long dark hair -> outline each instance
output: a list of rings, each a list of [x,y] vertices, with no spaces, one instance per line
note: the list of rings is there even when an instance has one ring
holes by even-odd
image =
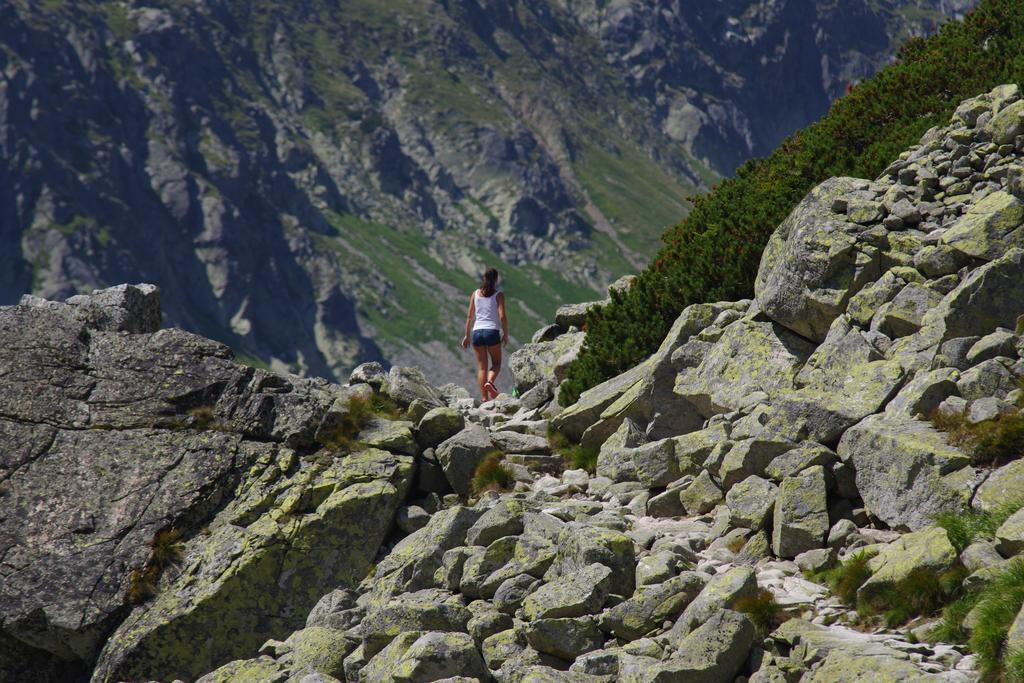
[[[484,297],[489,297],[495,294],[498,278],[498,271],[494,268],[488,268],[482,276],[480,289],[481,293]]]

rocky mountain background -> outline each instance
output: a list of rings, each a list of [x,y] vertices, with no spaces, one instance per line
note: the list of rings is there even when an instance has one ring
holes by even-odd
[[[511,357],[519,398],[504,394],[482,405],[456,384],[435,387],[415,368],[367,363],[355,368],[344,386],[239,364],[230,347],[180,329],[161,329],[160,293],[153,285],[122,285],[58,302],[27,296],[0,316],[0,681],[124,680],[361,682],[777,682],[1014,680],[1024,674],[1024,141],[1024,98],[1012,83],[962,103],[946,126],[933,128],[875,179],[833,177],[812,190],[777,229],[763,253],[753,299],[698,303],[681,312],[656,354],[562,408],[555,399],[559,368],[577,334],[557,322]]]
[[[886,62],[906,36],[925,33],[972,4],[967,0],[814,3],[796,0],[703,3],[576,0],[420,2],[310,2],[11,0],[0,8],[0,303],[14,303],[26,292],[57,299],[124,281],[151,281],[163,287],[165,322],[229,344],[253,364],[342,380],[360,360],[419,365],[437,382],[467,380],[467,357],[456,352],[466,295],[485,262],[499,265],[512,298],[513,335],[523,340],[563,302],[593,299],[610,281],[647,263],[661,231],[687,213],[687,198],[823,113],[832,99]]]

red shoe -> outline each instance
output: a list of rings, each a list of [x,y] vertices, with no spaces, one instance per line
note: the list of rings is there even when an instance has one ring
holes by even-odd
[[[489,381],[484,383],[484,389],[488,396],[487,400],[492,400],[496,398],[499,394],[495,386],[492,382]]]

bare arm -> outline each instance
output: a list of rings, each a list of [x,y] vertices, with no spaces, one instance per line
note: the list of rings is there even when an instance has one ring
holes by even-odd
[[[508,322],[506,312],[505,298],[503,292],[499,292],[497,295],[498,312],[502,328],[502,341],[503,345],[507,346],[509,338],[508,327]]]
[[[470,297],[465,326],[465,333],[462,343],[462,348],[468,348],[472,327],[473,320],[475,315],[475,292]]]

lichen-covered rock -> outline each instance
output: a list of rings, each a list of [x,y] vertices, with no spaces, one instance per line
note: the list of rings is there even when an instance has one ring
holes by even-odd
[[[415,456],[421,451],[413,435],[413,423],[402,420],[390,420],[373,416],[359,434],[359,440],[362,445],[372,448],[377,448],[399,454]]]
[[[1012,515],[997,529],[996,534],[997,547],[1000,553],[1007,558],[1015,556],[1024,550],[1024,511],[1019,510]]]
[[[675,683],[692,682],[725,683],[733,680],[742,669],[755,640],[755,629],[750,620],[744,615],[728,609],[719,609],[710,615],[699,627],[677,643],[676,653],[666,661],[649,668],[637,679],[646,683]]]
[[[735,525],[757,531],[767,525],[774,507],[778,489],[774,484],[756,475],[752,475],[730,488],[726,496],[726,503],[729,508],[731,521]]]
[[[611,583],[612,571],[604,565],[595,563],[555,579],[526,597],[523,606],[525,616],[530,620],[581,616],[595,613],[600,610],[608,594]]]
[[[998,190],[971,205],[963,216],[942,234],[943,243],[970,257],[991,260],[1000,257],[1012,246],[1020,247],[1024,245],[1024,204],[1010,193]]]
[[[393,638],[405,631],[465,631],[472,614],[456,595],[437,589],[425,589],[395,597],[386,603],[371,609],[359,627],[365,655],[371,657],[382,650]]]
[[[775,482],[781,482],[784,478],[796,475],[808,468],[819,464],[829,470],[838,459],[836,453],[823,445],[811,441],[807,441],[773,459],[765,469],[766,476]]]
[[[402,539],[377,565],[373,573],[360,586],[367,590],[373,601],[383,601],[401,594],[426,588],[436,587],[435,574],[442,566],[445,553],[453,548],[464,545],[468,530],[484,512],[478,509],[457,506],[435,513],[424,528]]]
[[[693,515],[705,514],[724,500],[724,495],[720,487],[712,478],[708,470],[702,470],[692,483],[680,492],[680,499],[688,514]]]
[[[970,481],[966,486],[944,477],[969,465],[969,457],[961,451],[947,444],[943,436],[926,423],[900,416],[879,415],[868,417],[847,431],[840,441],[837,451],[841,459],[852,461],[855,470],[857,487],[870,513],[894,528],[920,529],[931,523],[940,512],[954,512],[963,508],[970,493]]]
[[[482,658],[470,636],[466,633],[434,632],[403,634],[403,638],[395,640],[369,662],[360,677],[368,683],[389,683],[401,681],[412,683],[427,683],[457,676],[463,676],[484,681],[487,677],[487,671]]]
[[[791,388],[796,374],[813,351],[813,345],[782,327],[771,323],[741,319],[727,326],[718,340],[695,366],[684,368],[677,377],[674,392],[696,407],[704,417],[741,408],[745,398],[755,392],[764,392],[770,396],[778,390]]]
[[[954,566],[958,558],[957,552],[949,540],[946,530],[938,527],[931,527],[903,535],[897,540],[887,545],[868,561],[868,567],[871,571],[871,576],[858,591],[859,595],[868,598],[882,588],[895,586],[915,572],[924,570],[938,575]]]
[[[446,478],[454,491],[462,496],[468,496],[471,491],[471,482],[476,469],[489,453],[496,449],[487,429],[479,424],[470,424],[461,431],[443,442],[436,449],[436,455],[443,469]]]
[[[470,528],[466,535],[467,544],[487,546],[499,538],[506,536],[514,536],[523,533],[523,516],[527,506],[521,501],[513,499],[501,500],[493,507],[486,511]]]
[[[761,476],[765,474],[766,467],[777,457],[793,448],[794,444],[790,441],[768,438],[751,438],[741,440],[732,444],[724,456],[718,471],[723,487],[727,490],[750,476]]]
[[[844,309],[848,299],[866,284],[875,280],[881,275],[877,250],[857,243],[857,233],[863,229],[833,214],[832,201],[860,188],[863,181],[847,178],[832,178],[820,184],[809,193],[772,235],[763,253],[755,284],[755,296],[763,312],[775,321],[805,337],[820,342],[824,339],[832,322]]]
[[[635,640],[658,628],[667,620],[675,619],[701,591],[707,582],[705,576],[697,572],[687,571],[658,584],[639,588],[633,596],[604,613],[601,618],[601,627],[617,637],[627,640]]]
[[[383,391],[394,400],[405,407],[418,400],[432,407],[440,407],[446,404],[440,393],[426,379],[421,370],[417,368],[395,366],[389,371],[387,380],[383,387]]]
[[[65,304],[36,300],[0,310],[0,415],[0,433],[7,448],[0,471],[4,484],[0,537],[8,568],[17,557],[17,571],[0,570],[0,632],[81,667],[97,658],[103,638],[112,632],[97,666],[96,681],[116,677],[195,677],[233,659],[250,656],[264,640],[297,630],[319,597],[338,584],[355,585],[365,574],[410,484],[412,459],[373,450],[338,461],[317,453],[316,433],[330,408],[346,392],[320,381],[281,376],[235,363],[228,347],[177,329],[159,330],[158,298],[154,288],[125,286],[76,298]],[[136,578],[150,559],[158,532],[167,532],[160,543],[180,546],[181,562],[158,581],[156,598],[128,610],[125,606],[144,599],[148,587]],[[363,517],[370,521],[354,528],[351,520]],[[193,646],[201,632],[203,647]]]
[[[287,676],[286,667],[266,655],[253,659],[232,661],[197,679],[197,683],[263,683],[267,681],[285,680]]]
[[[597,626],[593,617],[584,617],[580,618],[548,618],[531,621],[525,629],[526,638],[529,645],[539,652],[549,654],[564,660],[571,661],[580,655],[601,648],[604,643],[604,635]]]
[[[1024,489],[1024,459],[1018,459],[992,471],[976,491],[972,500],[972,506],[977,509],[988,512],[996,509],[1001,505],[1019,496]]]
[[[524,345],[509,356],[508,362],[516,389],[521,395],[541,382],[556,379],[556,366],[566,363],[561,359],[567,354],[577,353],[585,337],[584,332],[575,332],[561,335],[552,340]]]
[[[278,658],[278,662],[285,665],[291,672],[312,671],[341,680],[345,678],[343,661],[359,644],[358,639],[340,630],[322,627],[307,627],[291,634],[282,645],[287,652]]]
[[[597,563],[612,570],[608,587],[609,592],[619,595],[631,595],[635,588],[635,552],[633,542],[628,536],[616,530],[579,523],[570,523],[560,530],[557,543],[557,554],[546,576],[548,579],[571,576],[588,566]]]
[[[824,546],[829,529],[826,479],[823,467],[817,465],[806,469],[797,475],[782,479],[775,502],[772,541],[773,550],[778,557],[791,558],[803,552]]]
[[[756,575],[753,569],[747,566],[737,566],[712,577],[701,591],[685,609],[672,628],[671,635],[678,638],[685,635],[702,624],[706,623],[720,610],[733,608],[740,599],[753,597],[758,591]]]
[[[297,473],[290,488],[267,492],[272,498],[241,499],[221,512],[209,533],[185,555],[181,570],[153,600],[136,608],[109,638],[96,665],[92,680],[103,681],[142,678],[192,678],[239,654],[254,650],[266,637],[281,636],[298,627],[321,595],[336,585],[356,586],[368,569],[411,482],[412,459],[372,449],[338,460],[318,474],[312,469]],[[199,633],[204,647],[195,647]]]
[[[417,426],[416,439],[423,448],[434,448],[463,429],[465,425],[464,415],[449,407],[443,406],[431,409],[421,418]]]

